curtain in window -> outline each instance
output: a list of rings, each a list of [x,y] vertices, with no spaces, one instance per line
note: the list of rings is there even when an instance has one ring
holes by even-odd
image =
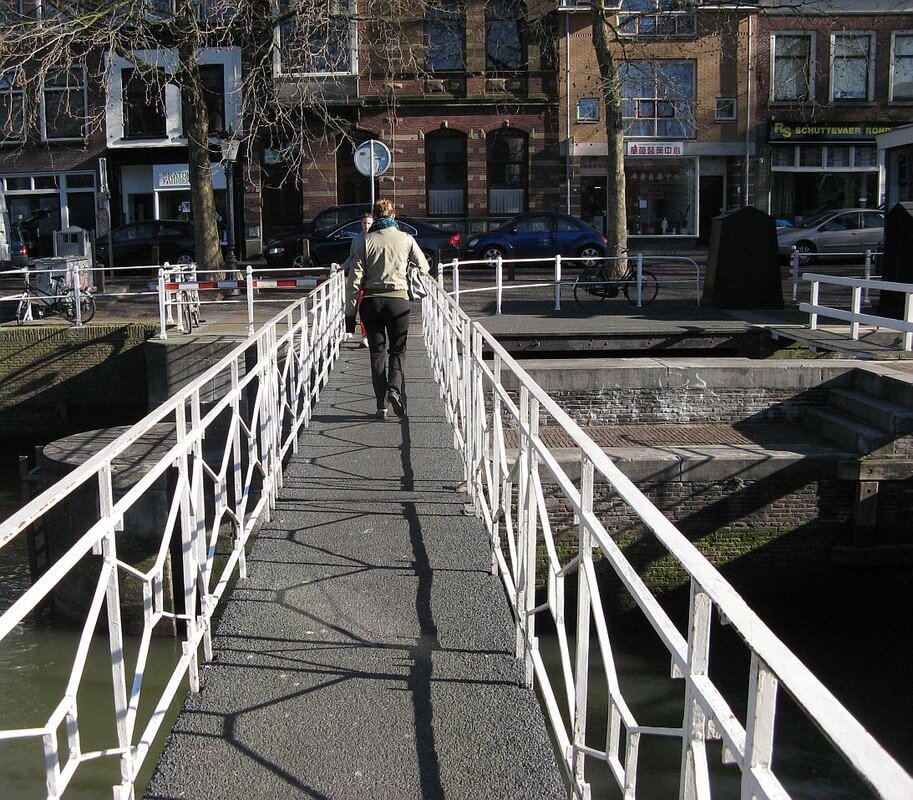
[[[487,142],[489,202],[489,212],[493,214],[516,214],[524,211],[528,178],[527,162],[528,158],[527,136],[518,131],[496,131],[489,135]]]
[[[466,137],[458,132],[438,131],[427,135],[425,139],[426,177],[428,193],[428,214],[449,216],[464,214],[466,206],[467,162]]]
[[[462,3],[457,0],[432,0],[425,11],[425,33],[427,52],[427,66],[430,71],[464,70],[465,28],[465,13]]]
[[[833,95],[834,99],[865,100],[868,96],[870,49],[870,38],[865,35],[839,35],[834,37],[833,72]]]

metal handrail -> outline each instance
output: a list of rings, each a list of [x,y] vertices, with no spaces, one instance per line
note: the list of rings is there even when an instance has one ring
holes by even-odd
[[[454,444],[462,454],[465,484],[477,516],[483,520],[491,541],[492,571],[500,574],[516,620],[518,657],[524,658],[528,685],[537,685],[574,798],[590,798],[588,765],[594,760],[605,762],[626,798],[636,798],[639,744],[643,736],[677,737],[681,740],[682,766],[678,798],[710,798],[708,739],[722,739],[724,761],[740,767],[742,799],[789,797],[773,769],[777,693],[781,684],[852,768],[882,799],[899,800],[913,796],[913,780],[784,644],[767,627],[726,580],[484,328],[472,322],[443,289],[441,278],[423,303],[424,335],[446,413],[454,428]],[[684,716],[680,729],[638,724],[620,687],[593,562],[593,550],[598,550],[620,579],[671,656],[673,677],[684,678]],[[594,485],[599,475],[687,574],[692,592],[687,636],[683,636],[618,547],[594,508]],[[749,648],[748,704],[743,725],[708,675],[711,621],[714,608],[734,629]],[[578,525],[576,555],[563,561],[559,556],[543,483],[548,478]],[[538,434],[540,415],[550,418],[572,441],[579,454],[580,483],[573,482]],[[604,748],[594,746],[595,733],[587,727],[590,670],[600,667],[609,691]],[[549,614],[557,634],[561,676],[553,681],[540,654],[536,630],[537,615]],[[568,622],[565,612],[565,580],[577,575],[577,619]],[[537,573],[537,546],[542,543],[548,556],[545,574]],[[535,589],[538,578],[547,584],[547,600],[536,606]],[[508,392],[503,383],[508,373],[516,390]],[[517,442],[508,444],[508,429]]]
[[[908,352],[913,348],[913,284],[893,281],[826,275],[815,273],[803,273],[802,280],[810,282],[809,303],[799,303],[799,311],[809,314],[809,330],[818,329],[818,316],[849,322],[851,339],[859,340],[860,324],[865,324],[896,331],[902,333],[902,349]],[[904,295],[904,319],[899,319],[862,312],[863,294],[870,290],[895,292]],[[820,284],[847,287],[852,290],[849,310],[835,308],[831,306],[821,305],[820,300]]]
[[[283,461],[297,446],[298,433],[310,421],[312,409],[338,355],[343,332],[343,276],[333,275],[308,295],[289,306],[146,417],[0,524],[0,549],[85,489],[93,490],[98,512],[63,555],[0,616],[0,641],[4,640],[90,552],[100,557],[101,567],[67,682],[50,716],[27,727],[0,730],[0,740],[33,739],[43,744],[47,798],[60,798],[81,765],[101,757],[118,759],[122,782],[112,788],[116,800],[132,799],[138,772],[185,677],[192,692],[199,690],[199,659],[212,659],[211,622],[218,603],[234,575],[246,576],[246,543],[260,521],[268,518],[283,482]],[[107,635],[114,691],[110,714],[117,740],[99,751],[82,751],[78,694],[104,603],[107,609]],[[119,556],[118,534],[128,524],[131,511],[167,472],[173,486],[155,562],[142,571]],[[153,631],[162,622],[181,628],[183,649],[142,728],[139,711]],[[147,463],[147,471],[121,498],[114,498],[114,461],[162,422],[174,427],[174,436],[157,461]],[[124,663],[121,582],[126,577],[142,587],[142,631],[135,669],[130,676]],[[166,561],[172,539],[180,538],[183,585],[176,587],[173,605],[164,594]],[[230,552],[224,564],[215,558],[219,539],[230,538]],[[213,386],[225,387],[213,401]],[[65,727],[65,742],[59,741],[61,725]]]

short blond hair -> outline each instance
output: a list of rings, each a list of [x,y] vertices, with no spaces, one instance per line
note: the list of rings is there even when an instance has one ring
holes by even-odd
[[[395,206],[393,202],[385,198],[381,198],[376,201],[373,208],[373,215],[375,219],[381,217],[395,217]]]

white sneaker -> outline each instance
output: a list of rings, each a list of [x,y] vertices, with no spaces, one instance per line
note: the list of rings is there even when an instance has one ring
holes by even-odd
[[[368,340],[366,336],[361,339],[360,347],[363,348],[368,348],[369,346]]]

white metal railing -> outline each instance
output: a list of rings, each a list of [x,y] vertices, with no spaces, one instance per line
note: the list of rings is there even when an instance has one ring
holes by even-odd
[[[668,276],[656,280],[661,285],[672,285],[682,283],[694,284],[695,290],[695,303],[700,304],[702,284],[702,270],[695,260],[684,256],[659,256],[640,254],[632,254],[624,258],[601,256],[597,259],[590,257],[565,257],[558,255],[551,257],[506,259],[500,256],[494,259],[453,259],[440,265],[443,271],[450,271],[452,282],[452,293],[459,307],[461,295],[494,292],[496,313],[501,316],[504,292],[505,274],[513,281],[517,266],[553,266],[552,280],[545,282],[526,282],[512,284],[511,291],[523,289],[553,287],[556,313],[562,311],[563,287],[573,287],[576,278],[566,279],[564,272],[566,267],[581,268],[595,261],[606,263],[623,260],[631,264],[629,282],[637,286],[637,298],[641,296],[640,288],[643,284],[644,265],[650,266],[654,264],[681,265],[694,272],[693,278],[684,279]],[[461,269],[467,267],[490,267],[494,270],[492,286],[466,290],[461,287]],[[626,282],[619,279],[618,284]],[[638,299],[637,306],[642,306]]]
[[[897,331],[902,333],[902,347],[905,352],[913,349],[913,284],[870,279],[832,276],[813,273],[803,273],[802,280],[810,282],[810,295],[808,303],[800,303],[799,310],[809,314],[809,329],[814,330],[818,328],[818,316],[849,322],[851,339],[859,340],[860,324],[865,324]],[[865,313],[862,310],[864,292],[869,290],[888,291],[904,294],[903,319],[898,319]],[[850,310],[822,305],[819,300],[821,284],[851,288]]]
[[[112,788],[115,800],[133,800],[136,776],[185,677],[192,692],[199,689],[199,659],[211,660],[211,617],[233,575],[246,576],[245,544],[261,518],[268,519],[283,481],[283,461],[290,452],[296,452],[299,430],[309,423],[313,407],[338,356],[343,332],[343,275],[333,275],[310,294],[285,308],[217,363],[95,455],[0,524],[0,548],[7,547],[36,523],[64,515],[67,502],[77,502],[86,510],[85,489],[93,494],[97,512],[78,530],[67,530],[76,542],[0,616],[0,641],[4,641],[90,553],[98,557],[100,570],[66,683],[50,714],[26,726],[0,730],[0,744],[14,740],[33,740],[43,747],[47,798],[60,798],[80,766],[101,757],[119,760],[121,782]],[[86,675],[87,659],[101,621],[106,633],[114,689],[109,719],[115,740],[88,753],[82,747],[78,693]],[[125,560],[119,535],[128,526],[131,512],[166,474],[171,485],[160,541],[152,565],[142,569]],[[159,625],[179,626],[184,644],[163,690],[154,699],[151,713],[141,714],[140,703],[154,629]],[[120,497],[115,496],[113,477],[117,462],[134,442],[164,423],[174,429],[162,456]],[[140,607],[132,609],[143,621],[138,654],[132,674],[125,663],[123,617],[125,610],[121,587],[127,581],[140,590]],[[175,587],[173,603],[167,596],[166,566],[172,541],[180,541],[182,585]],[[91,739],[109,735],[93,730]]]
[[[590,798],[589,776],[594,762],[604,762],[626,799],[637,797],[638,752],[642,737],[676,737],[682,742],[679,798],[702,799],[712,797],[707,740],[722,740],[723,761],[739,767],[743,800],[790,797],[774,771],[777,698],[781,685],[844,759],[883,799],[906,800],[913,796],[913,780],[760,619],[710,563],[619,470],[607,456],[478,323],[472,322],[438,281],[423,303],[424,334],[448,418],[453,423],[454,443],[462,454],[466,489],[490,536],[493,572],[501,575],[517,625],[517,655],[525,660],[527,683],[537,685],[575,798]],[[607,562],[650,623],[671,658],[672,677],[683,679],[684,712],[681,727],[655,726],[636,718],[620,684],[594,566],[594,551]],[[620,550],[594,506],[594,485],[603,481],[675,560],[690,580],[691,602],[687,632],[681,633]],[[713,610],[740,635],[752,656],[746,676],[748,707],[735,714],[708,673]],[[574,482],[539,436],[539,415],[547,415],[572,439],[579,458],[580,481]],[[561,556],[554,539],[560,523],[547,500],[546,482],[557,496],[556,505],[573,511],[577,545],[572,556]],[[554,626],[560,651],[560,675],[552,679],[540,654],[535,625],[546,614]],[[598,672],[608,688],[607,727],[593,730],[589,675]],[[572,594],[565,589],[569,579],[577,579],[576,608],[566,608]],[[536,604],[537,578],[548,587],[543,602]],[[547,566],[538,572],[537,549],[547,552]],[[508,376],[516,393],[504,388]]]
[[[816,259],[816,254],[801,253],[794,245],[790,250],[790,268],[792,288],[792,298],[795,302],[798,298],[798,289],[800,282],[800,267],[804,264]],[[870,250],[866,250],[863,256],[863,278],[867,280],[879,277],[872,273],[874,262],[874,253]],[[827,253],[825,257],[834,257],[850,259],[858,259],[859,252]],[[869,289],[865,287],[863,301],[868,304],[869,296]]]

